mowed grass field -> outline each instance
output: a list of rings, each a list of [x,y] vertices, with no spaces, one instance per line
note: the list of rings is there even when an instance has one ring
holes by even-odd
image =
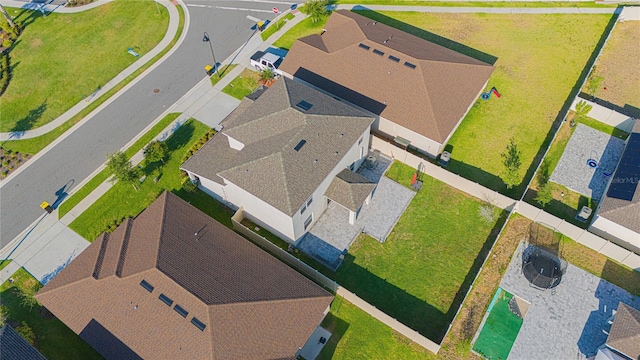
[[[28,130],[39,127],[55,119],[71,107],[89,96],[138,59],[126,51],[131,47],[142,56],[160,42],[167,30],[169,19],[167,10],[150,0],[129,1],[117,0],[97,8],[74,14],[50,14],[43,18],[39,12],[8,9],[9,13],[17,18],[15,22],[25,24],[25,28],[10,54],[12,73],[11,81],[0,103],[1,122],[0,127],[1,132]]]
[[[609,22],[611,15],[553,14],[446,14],[407,12],[383,12],[359,11],[361,14],[422,37],[477,57],[489,59],[496,57],[495,70],[488,82],[488,89],[495,86],[503,97],[499,98],[493,97],[488,101],[478,99],[449,142],[452,152],[452,160],[448,169],[490,188],[514,196],[525,190],[521,188],[508,191],[499,176],[503,169],[501,154],[512,136],[522,152],[520,174],[523,179],[536,155],[543,145],[554,120],[559,117],[564,104],[578,80]],[[459,43],[452,45],[447,39]]]
[[[635,107],[633,114],[640,114],[640,63],[637,58],[638,54],[638,41],[640,37],[640,22],[636,21],[617,22],[609,39],[596,63],[595,75],[603,78],[602,85],[595,95],[599,98],[624,108],[625,105]]]

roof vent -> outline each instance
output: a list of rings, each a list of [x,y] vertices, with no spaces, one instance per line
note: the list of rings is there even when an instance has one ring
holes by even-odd
[[[405,62],[404,65],[412,69],[415,69],[416,67],[416,65],[408,62]]]
[[[296,106],[300,109],[306,111],[310,110],[310,108],[314,105],[306,101],[303,100],[296,104]]]
[[[295,151],[298,151],[305,145],[306,141],[305,139],[302,139],[294,148]]]
[[[385,40],[382,42],[385,44],[391,39],[393,38],[393,35],[390,36]]]
[[[339,153],[338,151],[334,151],[336,152],[334,153],[336,156],[340,154]]]

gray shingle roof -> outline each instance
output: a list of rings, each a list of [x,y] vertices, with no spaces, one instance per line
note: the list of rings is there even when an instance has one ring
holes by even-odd
[[[352,12],[344,10],[333,11],[325,26],[326,31],[321,35],[315,34],[296,40],[279,68],[285,72],[299,78],[430,139],[443,143],[453,131],[469,107],[475,100],[495,68],[491,65]]]
[[[302,205],[337,165],[347,151],[354,145],[373,122],[373,118],[350,106],[298,82],[285,78],[278,81],[253,102],[245,98],[240,106],[222,122],[223,130],[215,136],[187,161],[181,167],[205,178],[222,183],[223,178],[231,182],[290,216],[296,213]],[[242,151],[230,148],[228,136],[244,144]],[[307,110],[301,109],[298,105],[303,100],[312,106]],[[295,149],[304,139],[304,143],[297,151]]]
[[[134,353],[145,359],[257,359],[292,358],[320,321],[333,296],[313,282],[173,194],[166,192],[137,217],[122,224],[112,234],[100,236],[37,294],[36,298],[70,328],[95,346],[95,338],[110,333],[111,345],[101,344],[95,348],[108,358],[119,359],[123,353]],[[206,325],[203,332],[191,323],[194,317]],[[172,306],[168,306],[158,298],[161,293],[173,300]],[[189,313],[183,317],[173,307],[177,304]],[[143,279],[154,288],[149,292],[140,285]]]
[[[356,212],[376,186],[377,185],[360,175],[348,169],[343,169],[333,180],[324,195],[340,204],[350,210]]]
[[[609,192],[604,196],[598,210],[598,215],[612,221],[636,232],[640,233],[640,183],[640,157],[630,153],[639,151],[636,149],[632,149],[627,145],[622,155],[617,169],[612,178],[612,184],[615,182],[635,182],[636,186],[635,191],[631,200],[620,199],[609,196]],[[630,137],[628,143],[634,138],[640,138],[640,121],[636,120]],[[636,169],[634,173],[639,174],[634,177],[629,177],[628,174],[633,173],[632,169]],[[624,166],[625,175],[621,175]]]
[[[620,303],[606,343],[610,347],[633,359],[640,359],[640,311],[623,303]]]
[[[9,325],[4,325],[0,330],[0,358],[10,360],[10,359],[23,360],[46,360],[46,358],[36,349],[23,338]]]

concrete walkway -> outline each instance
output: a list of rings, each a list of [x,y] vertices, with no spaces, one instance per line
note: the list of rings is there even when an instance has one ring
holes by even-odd
[[[37,137],[48,133],[69,120],[90,105],[97,99],[143,66],[166,48],[172,41],[179,29],[179,14],[176,6],[167,0],[156,0],[158,4],[166,7],[169,13],[169,24],[164,37],[156,46],[120,73],[82,101],[81,101],[54,120],[38,128],[31,130],[16,132],[6,132],[0,133],[0,141],[27,139]],[[113,0],[99,0],[87,6],[67,8],[61,6],[56,8],[54,12],[65,13],[70,13],[83,11],[100,6]],[[33,3],[26,3],[13,0],[1,0],[2,6],[16,6],[12,4],[22,4],[22,7],[30,9]],[[149,72],[158,65],[171,54],[170,50],[164,57],[160,59],[145,72]],[[173,47],[174,50],[180,45],[182,38]],[[109,99],[105,104],[117,97],[117,93]],[[128,84],[130,86],[137,82],[135,78],[133,81]],[[141,74],[137,79],[139,79],[145,75]],[[64,9],[75,10],[73,11],[67,11]],[[121,90],[122,93],[127,87]],[[84,119],[79,123],[84,123]]]

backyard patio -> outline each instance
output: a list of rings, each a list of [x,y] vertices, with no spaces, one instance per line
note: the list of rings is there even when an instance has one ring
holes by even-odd
[[[334,271],[339,267],[344,255],[358,235],[363,232],[383,243],[398,220],[415,195],[413,191],[384,176],[384,175],[393,160],[381,154],[373,154],[377,159],[372,167],[363,166],[357,171],[360,175],[377,184],[369,204],[364,204],[354,225],[349,224],[349,210],[332,201],[311,229],[298,243],[296,247]]]
[[[595,355],[599,347],[604,344],[611,326],[610,322],[620,301],[640,310],[640,297],[634,296],[623,289],[570,264],[560,284],[552,290],[540,290],[531,286],[521,271],[524,244],[520,243],[499,286],[530,303],[521,328],[509,354],[509,359],[585,359]]]
[[[594,200],[600,200],[611,176],[615,170],[624,147],[624,141],[620,139],[582,124],[578,124],[549,180],[555,182]]]

